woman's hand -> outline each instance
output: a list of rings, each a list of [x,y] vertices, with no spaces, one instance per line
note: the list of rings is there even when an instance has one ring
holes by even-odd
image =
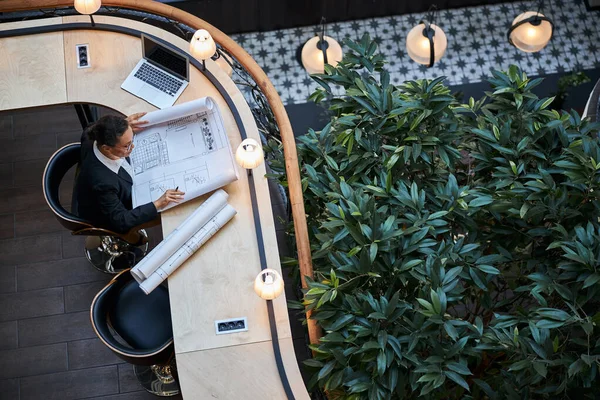
[[[160,198],[153,202],[157,210],[160,211],[164,208],[171,203],[179,204],[183,200],[185,192],[179,191],[180,190],[168,189]]]
[[[142,112],[140,113],[136,113],[129,116],[126,119],[132,130],[134,134],[144,129],[143,125],[147,124],[149,122],[144,120],[140,121],[139,119],[145,115],[146,115],[146,112]]]

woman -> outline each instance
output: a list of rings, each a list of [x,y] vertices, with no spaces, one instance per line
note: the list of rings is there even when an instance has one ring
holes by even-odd
[[[120,233],[124,233],[135,227],[153,220],[157,217],[159,211],[172,202],[179,203],[185,193],[175,190],[167,190],[158,200],[132,209],[131,193],[133,181],[133,170],[128,159],[134,147],[132,135],[142,129],[142,125],[148,122],[139,120],[146,113],[137,113],[126,118],[110,115],[101,118],[83,132],[81,140],[81,150],[80,171],[76,179],[74,209],[80,217],[89,221],[96,227],[108,229]]]

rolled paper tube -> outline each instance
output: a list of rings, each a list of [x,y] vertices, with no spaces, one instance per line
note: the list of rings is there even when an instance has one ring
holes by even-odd
[[[228,194],[224,190],[220,189],[215,192],[203,203],[180,225],[174,230],[162,241],[131,270],[131,275],[140,283],[147,278],[187,241],[191,237],[197,232],[212,218],[227,205]]]
[[[164,280],[157,274],[152,274],[151,276],[142,282],[139,286],[142,291],[147,295],[149,294],[161,284]]]
[[[163,123],[172,120],[174,116],[183,117],[206,111],[210,111],[214,108],[215,102],[211,97],[204,97],[167,108],[151,112],[145,115],[142,119],[149,122],[145,126],[149,126]]]
[[[140,287],[147,295],[157,287],[192,255],[229,221],[234,217],[237,212],[232,206],[227,205],[193,236],[162,265],[144,281],[140,283]]]

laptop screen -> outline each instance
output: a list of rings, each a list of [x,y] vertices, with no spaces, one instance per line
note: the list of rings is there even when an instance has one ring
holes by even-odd
[[[148,61],[182,79],[188,80],[188,59],[182,55],[175,52],[156,42],[144,35],[142,35],[144,54],[144,58]]]

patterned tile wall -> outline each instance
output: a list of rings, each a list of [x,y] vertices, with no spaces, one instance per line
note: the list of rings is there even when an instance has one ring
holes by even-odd
[[[481,82],[488,76],[490,69],[506,68],[511,63],[517,64],[530,75],[538,75],[584,69],[600,68],[600,11],[587,11],[583,0],[551,0],[546,2],[542,12],[554,22],[554,34],[550,43],[539,53],[524,53],[511,46],[506,39],[506,33],[513,19],[520,13],[537,8],[536,2],[532,1],[492,5],[440,11],[437,16],[437,23],[448,36],[448,47],[443,58],[430,69],[411,61],[406,52],[405,38],[411,28],[424,18],[424,14],[412,14],[328,24],[326,34],[335,38],[342,44],[343,37],[358,39],[367,31],[376,42],[388,61],[387,67],[395,84],[406,80],[446,76],[449,85]],[[297,59],[297,50],[319,30],[318,25],[299,28],[234,35],[231,37],[247,50],[265,71],[274,84],[285,104],[304,103],[317,85],[311,80]]]

